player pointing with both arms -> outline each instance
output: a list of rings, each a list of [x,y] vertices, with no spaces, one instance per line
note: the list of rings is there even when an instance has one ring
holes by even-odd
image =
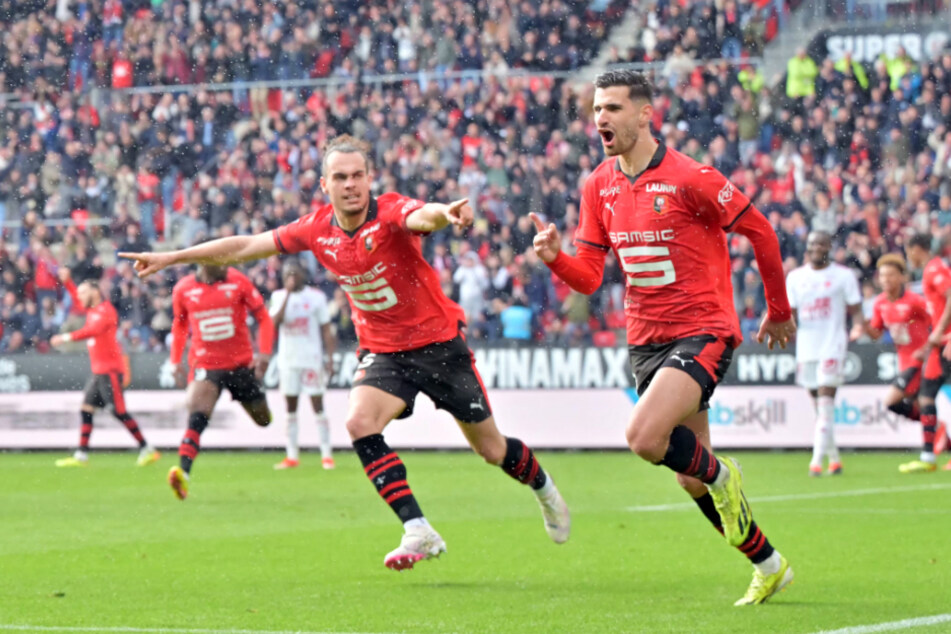
[[[534,239],[535,251],[559,277],[580,293],[592,294],[601,284],[605,254],[613,249],[627,277],[625,306],[631,363],[639,397],[625,432],[630,449],[648,462],[665,466],[677,473],[677,480],[726,539],[748,557],[755,567],[752,585],[736,605],[760,604],[793,580],[788,562],[772,547],[754,520],[742,490],[742,474],[733,459],[716,457],[711,451],[707,409],[711,394],[731,363],[733,351],[742,339],[733,302],[726,234],[732,230],[751,239],[763,279],[769,310],[756,339],[784,347],[796,331],[786,294],[778,242],[771,226],[742,193],[713,168],[702,165],[655,140],[650,133],[652,88],[641,74],[627,70],[606,72],[597,78],[593,112],[607,158],[584,183],[574,258],[562,252],[559,231],[532,214],[538,232]]]
[[[324,150],[321,188],[332,201],[321,209],[279,229],[262,234],[221,239],[181,251],[119,255],[136,260],[135,267],[141,277],[148,276],[170,265],[192,262],[221,265],[310,250],[327,270],[336,275],[351,304],[360,347],[360,362],[353,383],[346,426],[369,479],[406,528],[400,546],[384,557],[384,565],[399,571],[446,551],[444,540],[427,522],[408,484],[406,468],[397,453],[388,446],[381,433],[392,419],[410,416],[416,395],[421,391],[455,418],[471,447],[490,464],[498,465],[509,475],[532,488],[540,504],[548,534],[557,544],[567,540],[570,529],[569,510],[549,477],[524,442],[501,435],[496,426],[484,388],[464,336],[464,311],[442,293],[438,276],[422,256],[419,236],[452,225],[466,226],[472,223],[472,210],[465,199],[448,204],[422,202],[388,192],[374,199],[369,193],[372,180],[368,150],[348,135],[331,140]]]

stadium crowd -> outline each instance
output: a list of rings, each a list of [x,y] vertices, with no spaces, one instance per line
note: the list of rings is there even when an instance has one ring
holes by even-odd
[[[0,0],[0,87],[20,101],[0,114],[0,218],[20,225],[6,229],[0,255],[0,353],[47,349],[49,335],[83,322],[56,280],[57,267],[69,266],[76,281],[100,277],[123,322],[119,333],[129,351],[162,350],[171,324],[170,288],[183,270],[143,282],[114,253],[191,244],[203,237],[253,233],[277,227],[325,203],[319,184],[322,142],[339,133],[355,134],[372,144],[379,190],[397,190],[424,200],[471,199],[479,219],[470,230],[441,232],[424,241],[424,251],[468,316],[474,339],[613,345],[623,324],[623,275],[610,254],[602,291],[587,299],[557,282],[533,252],[529,211],[538,211],[565,230],[566,246],[577,223],[580,185],[603,157],[589,111],[593,89],[543,72],[575,69],[597,53],[595,43],[624,6],[603,1],[600,12],[560,0],[452,2],[261,2],[110,0],[74,2],[71,18],[55,20],[56,0]],[[696,63],[691,56],[714,57],[737,51],[718,31],[711,49],[674,44],[653,76],[657,87],[654,128],[660,139],[730,176],[774,225],[789,270],[801,263],[806,234],[812,227],[835,234],[835,260],[852,268],[870,295],[876,256],[900,248],[906,229],[940,235],[951,230],[951,53],[921,65],[906,57],[863,67],[848,61],[795,64],[787,84],[771,90],[753,65]],[[110,93],[96,101],[90,88],[327,76],[333,82],[319,89],[236,88]],[[766,309],[749,242],[732,236],[735,301],[747,333]],[[346,297],[313,261],[304,258],[315,283],[327,291],[339,337],[344,345],[355,340]],[[681,20],[676,4],[656,4],[661,31],[685,35],[708,4],[700,2]],[[277,258],[249,267],[247,273],[266,296],[280,286]],[[502,71],[509,68],[539,71],[528,75],[455,78],[450,70]],[[402,72],[406,75],[365,82],[360,77]],[[743,35],[739,56],[754,50]],[[739,14],[752,5],[727,1]]]

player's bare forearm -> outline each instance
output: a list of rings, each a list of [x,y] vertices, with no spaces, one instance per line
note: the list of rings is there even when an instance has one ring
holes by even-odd
[[[412,231],[427,233],[440,230],[451,224],[455,224],[464,227],[469,226],[473,220],[473,212],[468,203],[468,199],[461,199],[449,204],[435,203],[427,203],[407,216],[405,223],[407,228]]]
[[[271,231],[250,236],[236,236],[218,239],[184,249],[167,252],[132,253],[124,252],[118,256],[136,261],[135,268],[140,277],[146,277],[170,266],[185,264],[194,264],[220,266],[240,263],[269,257],[278,253]]]

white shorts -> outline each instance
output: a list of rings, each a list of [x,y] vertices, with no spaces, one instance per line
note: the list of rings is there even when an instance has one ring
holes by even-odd
[[[796,380],[797,384],[809,390],[816,390],[821,387],[831,387],[836,388],[844,384],[844,361],[837,359],[826,359],[818,361],[810,361],[797,364],[797,373]]]
[[[323,370],[319,368],[280,368],[279,373],[279,388],[281,393],[286,396],[299,396],[302,392],[307,396],[322,396],[326,388],[326,381]]]

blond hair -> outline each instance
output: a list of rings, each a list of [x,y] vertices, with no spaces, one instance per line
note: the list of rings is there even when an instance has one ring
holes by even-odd
[[[886,266],[894,266],[903,276],[906,272],[906,264],[904,258],[900,255],[896,253],[889,253],[883,255],[876,261],[876,269]]]

